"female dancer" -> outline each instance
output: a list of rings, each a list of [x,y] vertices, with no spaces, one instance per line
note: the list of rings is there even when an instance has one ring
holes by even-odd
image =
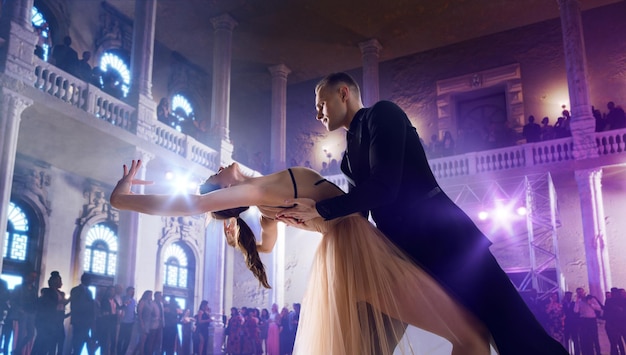
[[[303,302],[294,354],[391,354],[403,335],[406,323],[444,337],[453,344],[452,354],[477,355],[489,354],[489,336],[483,325],[450,297],[442,287],[391,243],[363,216],[356,214],[328,221],[316,219],[298,225],[304,229],[318,231],[323,235],[312,266],[308,285]],[[111,195],[111,205],[119,209],[158,215],[196,215],[211,211],[220,211],[214,215],[233,218],[246,209],[238,206],[257,206],[261,214],[261,241],[257,244],[250,229],[240,217],[236,223],[225,223],[225,232],[229,244],[238,246],[244,254],[248,266],[264,286],[269,286],[258,252],[270,252],[276,241],[276,213],[286,207],[280,205],[287,199],[302,197],[319,200],[343,194],[339,188],[321,177],[317,172],[306,168],[293,168],[262,177],[248,177],[243,174],[236,163],[224,168],[207,180],[202,189],[214,191],[201,195],[139,195],[130,193],[132,184],[144,184],[148,182],[133,179],[142,162],[133,160],[130,169],[124,165],[124,173]],[[411,353],[410,345],[399,344],[402,353]]]

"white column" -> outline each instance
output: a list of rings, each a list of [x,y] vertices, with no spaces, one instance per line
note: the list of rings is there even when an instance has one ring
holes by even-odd
[[[602,188],[601,189],[602,169],[595,170],[584,170],[575,172],[575,176],[578,186],[580,199],[583,229],[583,236],[585,249],[587,268],[589,287],[589,293],[600,298],[605,294],[603,293],[611,288],[611,277],[608,246],[606,242],[606,234],[605,215],[603,207]]]
[[[379,101],[379,55],[382,48],[381,44],[375,39],[371,39],[358,44],[362,54],[363,70],[362,100],[365,106],[370,106]]]
[[[567,76],[572,119],[570,125],[574,142],[573,154],[576,159],[596,158],[598,155],[594,136],[595,128],[595,120],[592,115],[588,89],[588,80],[585,48],[580,7],[580,0],[557,0],[559,5],[562,29]]]
[[[0,185],[0,219],[0,230],[4,234],[7,229],[7,212],[11,194],[17,147],[19,128],[22,113],[28,106],[32,105],[33,101],[4,87],[0,88]],[[0,248],[4,248],[5,238],[0,238]],[[0,257],[0,272],[1,270],[1,259]]]
[[[11,0],[13,1],[4,2],[3,15],[0,22],[1,36],[5,40],[1,44],[3,47],[0,69],[6,74],[21,81],[30,81],[34,83],[35,77],[33,63],[34,51],[37,40],[37,34],[34,33],[31,21],[31,12],[33,5],[33,0]]]
[[[271,126],[271,171],[274,172],[282,170],[286,168],[286,104],[287,82],[287,77],[291,70],[283,64],[269,67],[272,79]]]
[[[128,286],[136,286],[136,281],[135,277],[137,268],[142,266],[137,264],[141,262],[141,258],[137,258],[140,254],[137,249],[137,240],[140,234],[140,213],[131,211],[120,211],[118,227],[119,259],[118,273],[116,276],[116,283]],[[146,180],[147,167],[149,163],[155,156],[147,152],[139,150],[137,153],[138,157],[142,162],[142,166],[137,175],[137,179]],[[134,192],[143,194],[145,189],[145,185],[135,185]],[[158,283],[159,277],[157,274],[156,283],[157,289],[161,290],[162,282]]]
[[[157,0],[135,0],[135,14],[133,28],[133,41],[131,59],[131,72],[132,78],[131,87],[131,95],[142,95],[152,100],[152,75],[154,50],[155,28]]]
[[[152,139],[152,124],[156,117],[156,104],[153,99],[152,94],[152,79],[154,48],[155,28],[157,0],[137,0],[135,3],[135,15],[133,33],[133,41],[131,57],[131,89],[129,95],[131,101],[133,101],[136,107],[136,131],[137,135],[143,138]]]
[[[232,34],[233,30],[238,23],[228,14],[224,14],[210,19],[214,27],[213,69],[212,101],[211,118],[212,122],[219,125],[221,139],[229,142],[229,116],[230,94],[231,71],[232,61]]]

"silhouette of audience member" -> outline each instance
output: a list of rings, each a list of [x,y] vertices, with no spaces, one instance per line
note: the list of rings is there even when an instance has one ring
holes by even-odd
[[[103,85],[103,90],[110,95],[120,100],[123,96],[123,92],[121,87],[122,83],[121,77],[117,71],[110,66],[106,70],[102,75]]]
[[[340,168],[337,159],[332,158],[334,159],[331,159],[329,164],[328,167],[329,174],[333,175],[336,174],[340,174]]]
[[[562,305],[559,301],[557,292],[552,292],[549,297],[549,302],[545,305],[546,323],[546,330],[554,339],[558,341],[562,344],[564,344],[564,319],[565,317]]]
[[[616,106],[614,102],[611,101],[607,103],[607,107],[609,111],[606,116],[606,120],[610,130],[626,128],[626,114],[620,106]]]
[[[171,296],[168,301],[164,303],[164,311],[163,344],[163,352],[167,355],[174,355],[178,344],[180,344],[180,337],[179,339],[177,328],[179,321],[181,310],[176,300]]]
[[[593,106],[592,107],[592,114],[595,120],[595,132],[601,132],[605,130],[607,125],[606,119],[605,118],[600,111]]]
[[[539,124],[535,123],[535,118],[532,114],[528,118],[528,122],[523,128],[523,135],[527,142],[528,143],[538,142],[541,141],[542,132],[542,128]]]
[[[17,329],[16,333],[18,337],[13,354],[22,354],[24,350],[30,346],[35,336],[35,321],[38,298],[38,288],[36,284],[38,273],[34,271],[25,273],[22,284],[16,286],[12,294],[10,302],[11,306],[15,311],[15,315],[17,320]]]
[[[567,350],[569,350],[571,354],[580,354],[579,327],[579,315],[574,310],[575,303],[572,298],[574,294],[570,291],[566,291],[564,295],[562,303],[562,309],[565,317],[564,322],[563,344]]]
[[[39,26],[33,26],[38,39],[37,43],[35,47],[34,54],[41,59],[45,61],[45,51],[44,46],[50,47],[50,40],[48,36],[44,36],[43,33],[47,31],[49,27],[48,23],[44,22]]]
[[[440,147],[441,149],[441,155],[445,157],[446,156],[450,156],[455,154],[455,142],[450,132],[446,131],[444,134],[443,141],[442,139]]]
[[[76,71],[76,66],[78,62],[78,57],[77,53],[71,46],[72,40],[70,36],[65,36],[63,40],[63,44],[56,45],[53,49],[52,55],[56,66],[70,74],[74,75]]]
[[[619,294],[619,288],[613,287],[610,292],[607,293],[603,314],[605,321],[605,328],[610,347],[610,355],[621,355],[626,354],[626,352],[622,338],[622,330],[626,324],[626,323],[623,323],[624,319],[624,314],[626,311],[626,299],[621,298]]]
[[[133,327],[136,321],[136,312],[137,302],[135,298],[135,287],[127,287],[125,295],[122,298],[122,302],[120,306],[122,310],[122,315],[120,320],[118,340],[117,343],[117,355],[125,355],[130,343]]]
[[[553,126],[549,124],[549,116],[548,118],[547,116],[542,119],[541,124],[541,140],[544,141],[554,139],[554,128]]]
[[[157,109],[157,120],[171,127],[176,128],[176,122],[170,110],[169,101],[165,96],[159,102]]]
[[[437,158],[442,156],[442,153],[441,148],[442,150],[441,143],[442,143],[439,139],[437,134],[433,134],[432,136],[431,134],[431,141],[429,145],[428,144],[428,149],[431,158]]]
[[[107,355],[114,354],[116,347],[116,337],[118,313],[119,304],[115,300],[115,287],[113,286],[106,287],[104,295],[100,299],[100,315],[98,327],[99,341],[101,348],[101,355]]]
[[[98,66],[94,66],[91,73],[91,78],[90,82],[91,84],[96,86],[101,89],[103,88],[103,84],[102,80],[103,76],[103,72],[101,68]]]
[[[594,355],[595,350],[597,354],[601,354],[599,347],[597,316],[596,312],[601,312],[601,306],[595,297],[591,295],[587,295],[583,288],[580,287],[576,289],[576,294],[577,298],[574,307],[574,312],[579,314],[580,320],[579,332],[581,355]]]
[[[309,160],[306,160],[304,163],[304,167],[308,168],[313,170],[313,168]]]
[[[91,341],[90,332],[93,328],[95,324],[95,302],[92,294],[88,287],[91,285],[91,275],[84,273],[81,277],[81,283],[77,286],[71,289],[70,294],[70,310],[71,316],[70,321],[72,328],[72,354],[77,355],[81,354],[84,345],[87,344],[88,353],[92,355],[94,351],[91,346]]]
[[[331,175],[330,174],[328,166],[328,163],[324,162],[322,162],[322,167],[320,171],[320,174],[323,176]]]
[[[33,355],[47,354],[54,355],[62,353],[65,337],[64,321],[65,317],[65,306],[68,302],[65,298],[65,293],[59,290],[62,286],[62,279],[58,271],[53,271],[48,281],[48,288],[43,288],[38,301],[36,317],[36,325],[37,335],[35,339],[32,351]]]
[[[11,294],[6,281],[0,278],[0,342],[1,351],[7,354],[8,352],[7,348],[10,337],[10,333],[12,329],[12,320],[8,317],[10,309],[10,300]],[[6,337],[7,331],[8,329],[8,334]]]
[[[558,117],[557,121],[554,126],[553,129],[554,134],[553,135],[555,139],[567,137],[567,133],[565,125],[565,117],[561,116],[562,117]]]
[[[77,62],[76,69],[76,76],[86,82],[91,83],[93,74],[91,65],[89,63],[91,56],[91,52],[85,50],[82,54],[82,59]]]

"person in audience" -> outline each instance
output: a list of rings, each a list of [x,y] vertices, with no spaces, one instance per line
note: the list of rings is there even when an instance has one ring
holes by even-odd
[[[117,355],[124,355],[130,343],[132,334],[133,327],[136,321],[136,314],[137,302],[135,298],[135,288],[129,285],[126,289],[125,295],[122,298],[121,308],[122,310],[122,315],[120,321],[117,345]]]
[[[195,317],[196,319],[196,331],[198,339],[198,355],[206,355],[209,343],[208,344],[209,332],[209,327],[211,322],[210,313],[208,305],[208,301],[203,300],[200,305],[197,313]]]
[[[447,131],[446,131],[442,140],[440,148],[441,148],[441,155],[445,157],[446,156],[451,156],[455,154],[456,150],[455,142],[451,134],[451,132]]]
[[[110,355],[115,353],[116,345],[117,324],[118,314],[118,309],[120,306],[115,300],[115,286],[107,286],[104,293],[100,299],[100,314],[98,326],[99,341],[101,348],[101,355]]]
[[[554,139],[554,128],[553,126],[549,124],[549,116],[548,118],[547,116],[542,119],[541,124],[541,140],[544,141]]]
[[[299,227],[324,233],[316,255],[305,297],[294,353],[391,354],[403,335],[406,324],[411,324],[439,335],[451,342],[456,352],[471,354],[489,354],[488,332],[470,313],[452,299],[441,286],[383,236],[369,221],[358,213],[335,221],[313,220]],[[282,210],[286,199],[296,196],[317,199],[343,195],[341,189],[324,179],[312,169],[293,168],[266,176],[250,177],[243,175],[237,163],[221,169],[201,186],[202,195],[181,196],[130,194],[131,185],[147,183],[134,178],[142,162],[133,161],[130,168],[124,166],[124,174],[110,196],[112,206],[119,209],[159,215],[195,215],[209,211],[216,211],[212,216],[226,219],[224,226],[227,242],[238,247],[244,254],[247,265],[263,286],[270,287],[258,253],[271,251],[275,243],[277,226],[276,213]],[[246,209],[237,206],[258,206],[261,213],[262,238],[260,243],[256,242],[253,233],[241,218],[233,218]],[[342,314],[314,311],[320,309],[335,309]],[[366,316],[372,321],[365,323],[361,319]],[[380,337],[375,335],[384,334],[390,336]],[[322,343],[318,339],[330,339]],[[352,326],[362,323],[363,327]]]
[[[70,321],[72,328],[72,354],[77,355],[82,354],[82,349],[86,344],[89,355],[93,355],[93,349],[91,345],[91,337],[90,333],[95,324],[95,304],[93,296],[89,288],[91,284],[91,276],[84,272],[81,277],[81,283],[77,286],[71,289],[70,294],[70,312],[71,316]]]
[[[76,67],[78,63],[78,56],[76,51],[71,47],[72,41],[71,36],[65,36],[62,44],[59,44],[53,47],[52,53],[52,57],[56,66],[60,69],[75,76],[76,72]]]
[[[601,132],[605,130],[607,125],[605,117],[604,117],[600,111],[593,106],[592,107],[592,114],[594,118],[595,122],[595,132]]]
[[[263,308],[260,313],[259,320],[260,336],[262,344],[262,348],[264,351],[263,353],[267,354],[267,341],[269,325],[269,312],[267,308]]]
[[[268,319],[268,333],[267,337],[266,346],[267,355],[279,355],[280,349],[279,337],[280,331],[280,316],[277,304],[272,304],[271,308],[271,312]]]
[[[622,355],[626,354],[621,330],[626,326],[626,324],[622,323],[624,320],[624,312],[626,312],[626,300],[622,299],[619,294],[619,288],[614,287],[607,293],[603,312],[603,316],[605,320],[605,328],[610,347],[610,355]]]
[[[150,290],[145,290],[138,302],[137,311],[138,316],[140,333],[139,340],[136,345],[140,354],[146,354],[146,352],[149,348],[148,339],[152,324],[156,316],[153,312],[153,292]],[[127,355],[132,354],[136,349],[129,346],[127,350]]]
[[[559,301],[557,292],[551,292],[549,298],[549,302],[545,305],[545,309],[547,324],[547,332],[556,340],[562,344],[564,344],[564,323],[565,315],[563,311],[562,305]]]
[[[573,311],[579,315],[580,323],[580,334],[579,332],[581,353],[583,355],[594,355],[594,350],[596,354],[600,354],[598,335],[597,316],[597,312],[601,312],[601,306],[595,297],[591,295],[587,295],[583,287],[576,288],[576,299]]]
[[[92,79],[93,70],[89,62],[91,56],[91,52],[85,50],[82,54],[82,59],[77,62],[76,67],[76,76],[86,82],[91,83]]]
[[[64,292],[59,289],[62,287],[62,279],[58,271],[53,271],[48,280],[48,288],[41,289],[41,295],[38,300],[36,315],[36,329],[37,335],[34,342],[31,355],[42,355],[46,354],[53,355],[62,354],[65,337],[64,321],[65,317],[65,307],[67,303]]]
[[[606,116],[606,120],[608,127],[608,129],[612,130],[617,129],[626,128],[626,114],[622,108],[618,106],[616,106],[614,102],[611,101],[607,103],[607,107],[609,111]]]
[[[163,348],[162,352],[166,355],[174,355],[178,350],[180,353],[180,340],[178,332],[178,325],[180,322],[180,316],[182,312],[176,300],[173,296],[170,296],[168,300],[164,302],[163,309],[164,317],[163,338],[162,345],[163,343]]]
[[[16,286],[12,293],[10,303],[15,312],[15,317],[17,320],[17,328],[14,332],[16,336],[13,354],[22,355],[26,348],[30,348],[35,337],[35,321],[38,298],[38,288],[36,284],[38,273],[34,271],[25,273],[22,284]]]
[[[540,125],[535,122],[535,118],[532,114],[528,117],[528,121],[526,125],[524,125],[522,134],[528,143],[532,143],[541,141],[541,136],[542,130]]]
[[[563,343],[564,347],[574,354],[580,355],[579,328],[579,315],[574,310],[575,303],[573,299],[573,293],[570,291],[566,291],[564,295],[562,303],[562,309],[564,313],[564,330]]]
[[[280,314],[280,323],[279,330],[280,328],[279,343],[280,355],[291,355],[294,349],[293,342],[291,338],[290,326],[289,317],[289,311],[287,307],[282,307]]]
[[[227,337],[225,351],[227,355],[242,354],[242,348],[243,320],[237,308],[233,307],[231,310],[231,317],[228,322],[225,332]]]

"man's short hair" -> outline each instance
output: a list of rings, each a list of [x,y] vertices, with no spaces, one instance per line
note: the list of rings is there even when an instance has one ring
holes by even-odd
[[[317,83],[315,90],[316,93],[324,87],[328,86],[333,87],[337,85],[342,83],[348,85],[352,91],[354,91],[360,97],[360,90],[359,86],[354,78],[348,74],[344,72],[340,72],[334,73],[328,75]]]

